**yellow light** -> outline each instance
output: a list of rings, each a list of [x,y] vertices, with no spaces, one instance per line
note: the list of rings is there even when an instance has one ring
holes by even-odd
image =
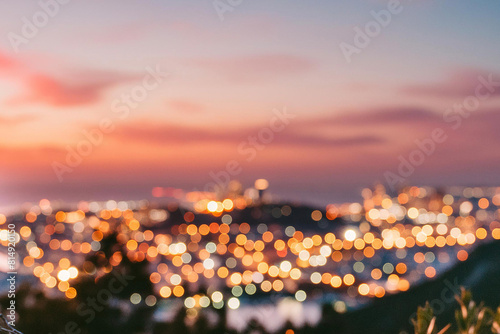
[[[371,275],[373,279],[378,280],[382,277],[382,271],[380,269],[376,268],[372,270]]]
[[[264,262],[262,262],[257,266],[257,270],[262,274],[263,274],[267,273],[268,269],[268,264]]]
[[[279,268],[276,266],[271,266],[268,271],[269,275],[272,277],[277,277],[279,274]]]
[[[367,285],[369,284],[364,283],[362,284],[358,287],[358,290],[359,294],[364,296],[368,294],[370,290],[369,286]]]
[[[484,198],[481,198],[478,203],[478,206],[482,209],[487,209],[489,205],[489,203],[488,199]]]
[[[160,289],[160,296],[164,298],[169,298],[172,293],[171,289],[167,286],[165,286]]]
[[[184,293],[184,288],[181,286],[175,286],[173,290],[173,294],[177,297],[181,297]]]
[[[365,242],[370,244],[374,241],[374,237],[373,233],[369,232],[365,234],[363,238]]]
[[[383,287],[379,286],[377,288],[376,286],[374,293],[375,291],[375,296],[379,298],[383,297],[385,294],[385,289]]]
[[[71,288],[67,289],[65,293],[67,298],[71,299],[76,297],[77,293],[76,289],[71,287]]]
[[[498,240],[499,238],[500,240],[500,228],[495,228],[492,232],[492,236],[493,238]]]
[[[262,291],[267,292],[268,292],[272,289],[272,285],[271,282],[270,282],[266,280],[262,282],[261,287]]]
[[[75,278],[78,276],[78,269],[75,267],[70,267],[68,270],[68,271],[70,278],[74,279]]]
[[[235,309],[239,308],[240,304],[239,300],[237,298],[233,297],[228,300],[228,307],[231,309]]]
[[[207,209],[209,212],[213,212],[217,211],[217,209],[218,205],[216,201],[210,201],[207,205]]]
[[[480,228],[476,231],[476,235],[478,239],[485,239],[487,236],[487,232],[484,228]]]
[[[29,251],[29,255],[34,258],[40,258],[41,253],[41,249],[37,247],[32,247]]]
[[[212,295],[211,297],[213,301],[213,302],[217,303],[221,302],[223,298],[223,294],[221,292],[217,291],[215,291]]]
[[[138,244],[137,243],[135,240],[129,240],[126,245],[128,249],[132,251],[133,250],[137,249]]]
[[[230,280],[233,285],[237,285],[241,283],[242,279],[242,278],[241,274],[237,273],[233,273],[230,277]]]
[[[246,235],[242,234],[238,234],[240,235],[237,235],[236,239],[236,243],[241,246],[245,244],[247,242],[247,238]]]
[[[341,286],[342,284],[342,279],[338,276],[333,276],[331,279],[330,283],[332,287],[337,288]]]
[[[356,238],[356,232],[354,230],[350,229],[345,232],[344,236],[347,241],[354,241]]]
[[[67,270],[61,270],[57,275],[57,276],[60,281],[68,281],[70,278],[70,272]]]
[[[382,207],[385,209],[389,209],[392,205],[392,200],[390,198],[386,198],[382,200]]]
[[[282,290],[284,287],[284,285],[282,281],[281,280],[277,280],[273,282],[272,286],[274,290],[278,292]]]
[[[260,190],[264,190],[268,188],[269,184],[269,182],[265,179],[257,179],[255,182],[254,187],[255,185],[255,189]]]
[[[21,227],[20,231],[20,235],[24,238],[28,238],[31,234],[31,230],[28,226],[24,226],[22,227]]]
[[[58,285],[58,289],[62,292],[64,292],[68,290],[69,288],[69,283],[65,281],[60,281]]]
[[[301,273],[300,269],[296,268],[295,268],[290,271],[290,277],[294,280],[296,280],[300,279],[301,275]]]
[[[134,220],[131,220],[129,224],[129,228],[132,230],[136,230],[139,229],[140,225],[139,221],[135,220],[137,219],[132,219]]]
[[[60,259],[59,263],[59,267],[62,269],[68,269],[70,266],[70,262],[67,258],[63,258],[61,259]]]
[[[50,277],[47,281],[46,283],[47,287],[52,288],[54,288],[56,286],[57,282],[55,278],[54,277]]]
[[[321,211],[317,210],[314,210],[311,214],[311,218],[315,221],[320,221],[322,219],[322,215]]]
[[[413,207],[408,210],[408,217],[412,219],[416,219],[417,218],[419,214],[418,209],[417,209],[414,207]]]
[[[228,211],[232,210],[234,205],[232,200],[230,199],[225,199],[222,203],[222,204],[224,208],[224,210]]]
[[[379,219],[380,218],[380,214],[379,210],[375,209],[371,209],[368,213],[369,218],[373,220]]]
[[[229,272],[228,273],[228,269],[224,267],[220,267],[217,271],[217,275],[221,278],[225,278],[227,277]]]

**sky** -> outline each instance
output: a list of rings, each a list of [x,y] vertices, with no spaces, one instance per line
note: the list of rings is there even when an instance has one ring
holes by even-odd
[[[232,165],[232,176],[250,187],[256,178],[268,178],[271,191],[284,199],[319,204],[359,199],[360,189],[377,183],[432,185],[499,185],[500,117],[500,45],[498,41],[500,3],[483,0],[406,1],[246,0],[62,1],[46,1],[0,2],[0,202],[0,207],[48,198],[68,201],[148,198],[154,186],[199,190],[214,181],[214,174],[223,179]]]

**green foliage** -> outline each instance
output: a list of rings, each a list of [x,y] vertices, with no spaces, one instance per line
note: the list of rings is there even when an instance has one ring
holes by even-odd
[[[498,307],[497,310],[496,314],[495,314],[493,323],[492,328],[493,333],[500,334],[500,307]]]
[[[415,334],[444,334],[449,329],[450,325],[447,326],[438,332],[435,326],[436,317],[434,316],[432,307],[430,307],[428,301],[424,307],[419,307],[417,311],[417,318],[412,320],[415,330]]]
[[[482,303],[478,304],[473,300],[471,292],[462,288],[460,296],[455,296],[460,308],[455,311],[456,331],[450,331],[451,323],[438,332],[435,326],[436,318],[428,302],[424,307],[419,307],[417,313],[417,317],[413,322],[415,334],[449,334],[453,333],[460,334],[489,334],[493,333],[500,334],[500,306],[496,312],[487,307]]]
[[[460,309],[455,311],[455,317],[458,329],[458,333],[463,334],[488,334],[492,333],[492,329],[494,313],[490,308],[485,307],[482,303],[478,305],[473,301],[470,291],[468,291],[462,288],[461,295],[456,297],[460,307]]]

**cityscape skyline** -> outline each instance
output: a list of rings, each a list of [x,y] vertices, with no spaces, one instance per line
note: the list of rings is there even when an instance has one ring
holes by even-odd
[[[357,333],[500,334],[500,84],[499,1],[484,0],[357,0],[341,1],[319,0],[119,0],[97,1],[37,0],[0,3],[0,225],[0,332],[24,334],[57,333],[104,334],[266,334]]]
[[[260,179],[255,182],[255,187],[242,192],[241,185],[235,184],[217,198],[191,195],[193,204],[189,209],[181,208],[175,201],[163,206],[145,201],[135,202],[80,202],[77,207],[61,209],[46,199],[14,216],[0,215],[0,226],[21,225],[14,237],[27,246],[18,248],[20,265],[18,272],[33,288],[51,298],[86,299],[88,285],[81,283],[90,278],[92,283],[107,282],[103,277],[134,282],[124,293],[116,296],[115,302],[137,312],[145,307],[151,310],[152,320],[155,324],[167,323],[176,312],[185,308],[189,317],[196,319],[207,311],[214,323],[224,321],[212,311],[227,312],[227,327],[243,331],[255,317],[268,331],[275,332],[284,326],[317,325],[321,320],[321,303],[329,305],[339,314],[361,309],[387,296],[410,292],[427,281],[439,280],[461,262],[467,261],[481,245],[499,243],[500,225],[495,219],[500,211],[500,187],[452,188],[442,192],[430,187],[407,187],[393,196],[388,195],[383,186],[362,189],[362,201],[318,209],[275,203],[266,198],[267,180]],[[101,289],[95,298],[89,298],[81,304],[78,314],[91,324],[104,301],[107,290]],[[456,294],[460,291],[456,276],[452,282],[445,280],[446,293]],[[0,244],[8,245],[8,230],[0,230]],[[178,189],[156,189],[156,193],[177,193]],[[2,261],[0,271],[8,271],[7,261]],[[464,276],[474,277],[474,271],[464,270]],[[125,268],[135,268],[129,276]]]

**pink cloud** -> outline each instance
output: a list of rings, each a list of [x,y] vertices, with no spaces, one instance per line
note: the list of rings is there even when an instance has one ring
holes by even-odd
[[[463,68],[465,69],[459,69],[449,72],[446,78],[440,82],[436,83],[418,84],[409,85],[401,89],[402,92],[410,95],[421,96],[440,97],[438,98],[449,97],[464,97],[470,95],[474,95],[476,87],[481,83],[480,78],[486,79],[491,75],[496,83],[500,81],[500,74],[477,69]],[[500,90],[497,90],[494,95],[500,95]]]
[[[17,66],[17,61],[14,59],[4,54],[1,54],[0,52],[0,70],[10,69],[11,68]]]
[[[57,107],[67,106],[83,105],[98,102],[101,98],[105,90],[117,85],[139,79],[141,76],[130,74],[123,74],[110,71],[86,69],[74,69],[63,71],[62,75],[57,76],[52,74],[48,74],[32,68],[29,63],[11,57],[5,54],[0,53],[0,76],[5,78],[10,81],[19,83],[23,91],[20,95],[12,97],[7,102],[12,105],[23,104],[39,103]]]
[[[410,107],[394,107],[382,108],[378,107],[373,109],[360,112],[361,111],[346,112],[340,115],[334,114],[305,120],[305,125],[312,126],[322,126],[326,125],[337,126],[386,125],[392,125],[396,123],[425,123],[439,122],[442,118],[436,113],[425,109]]]
[[[500,135],[497,130],[500,119],[500,114],[495,110],[480,111],[465,119],[460,129],[454,130],[438,116],[430,118],[425,111],[417,112],[402,108],[399,121],[389,124],[387,130],[372,129],[368,120],[363,126],[364,134],[358,135],[353,132],[356,127],[354,119],[336,125],[333,121],[328,124],[330,137],[316,131],[322,123],[321,118],[298,120],[276,136],[274,141],[259,152],[255,161],[248,162],[237,151],[238,144],[245,140],[248,135],[255,135],[261,128],[248,126],[225,131],[212,130],[190,126],[181,126],[145,120],[120,124],[113,133],[107,135],[105,143],[99,147],[72,173],[65,176],[68,181],[77,185],[98,180],[116,180],[117,184],[148,182],[152,183],[163,180],[181,180],[185,182],[207,182],[208,171],[222,169],[227,161],[235,159],[245,165],[241,178],[250,178],[265,174],[274,184],[294,178],[305,185],[330,183],[335,186],[345,184],[350,187],[354,184],[368,185],[377,180],[382,181],[384,172],[397,170],[399,155],[406,156],[417,148],[414,140],[427,138],[435,127],[442,127],[448,137],[446,141],[436,146],[435,153],[429,156],[408,180],[408,183],[437,179],[451,183],[464,182],[500,182],[496,172],[500,158],[495,147],[500,146]],[[0,174],[25,182],[49,182],[57,180],[50,166],[53,161],[65,162],[66,150],[62,147],[35,147],[0,147],[0,155],[9,157],[0,167]],[[396,111],[388,111],[382,118],[389,116]],[[363,114],[359,112],[358,120],[363,120]],[[349,135],[339,133],[343,128]],[[337,116],[339,121],[346,116]],[[33,175],[33,170],[41,171]]]
[[[211,130],[187,126],[182,126],[165,123],[161,124],[151,121],[141,121],[123,125],[110,135],[121,142],[142,142],[155,145],[182,144],[217,143],[232,143],[236,145],[246,140],[250,136],[256,136],[262,128],[260,127],[247,127],[228,129],[223,131]],[[334,136],[327,136],[314,134],[313,128],[309,133],[298,132],[291,128],[275,135],[272,145],[314,147],[323,146],[351,146],[377,144],[383,143],[385,141],[382,137],[368,134],[364,135]]]
[[[89,104],[98,102],[101,98],[105,90],[118,84],[132,80],[135,77],[130,77],[109,73],[106,78],[106,74],[94,71],[95,77],[91,78],[89,74],[84,77],[80,76],[76,73],[72,74],[73,78],[72,80],[56,78],[48,75],[35,73],[26,76],[23,80],[24,87],[27,92],[10,100],[11,104],[41,103],[57,107],[81,105]]]

